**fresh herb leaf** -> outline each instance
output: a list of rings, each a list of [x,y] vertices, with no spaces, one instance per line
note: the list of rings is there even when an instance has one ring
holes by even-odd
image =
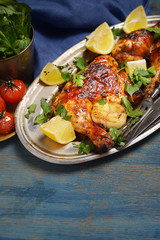
[[[57,65],[53,64],[58,68],[60,69],[58,70],[61,70],[69,66],[69,64],[63,65]]]
[[[23,3],[19,3],[15,0],[0,0],[0,47],[1,45],[0,52],[0,59],[4,59],[11,56],[18,54],[20,52],[28,46],[31,40],[31,17],[30,15],[31,9],[27,4]]]
[[[114,127],[112,127],[110,128],[108,133],[109,133],[112,139],[115,143],[116,145],[120,146],[124,146],[125,144],[125,143],[121,136],[120,137],[121,131]]]
[[[35,112],[37,105],[38,104],[31,104],[31,105],[27,107],[27,111],[28,110],[26,114],[25,113],[25,118],[29,119],[30,114]]]
[[[59,116],[63,117],[67,115],[67,111],[64,106],[63,104],[60,104],[57,109],[56,115],[61,115]]]
[[[156,26],[154,28],[150,27],[145,29],[151,32],[154,32],[154,39],[158,39],[160,36],[160,28]]]
[[[95,147],[94,148],[94,144],[90,141],[90,142],[83,140],[78,146],[75,142],[71,143],[74,145],[72,146],[79,149],[78,153],[81,154],[85,153],[88,154],[93,151]]]
[[[73,116],[71,115],[67,115],[67,111],[64,106],[63,104],[60,104],[57,109],[56,115],[60,115],[64,120],[71,120],[69,119]]]
[[[71,77],[71,73],[67,71],[61,71],[61,75],[62,77],[65,81],[69,81]]]
[[[84,81],[83,81],[85,78],[83,75],[75,73],[73,73],[73,84],[75,84],[79,87],[82,87],[84,83]]]
[[[152,77],[156,75],[156,71],[154,66],[152,66],[147,69],[147,70],[150,75],[150,77]]]
[[[83,70],[88,64],[85,58],[81,57],[75,57],[76,62],[76,66],[81,70]]]
[[[120,68],[117,72],[117,73],[121,71],[126,69],[126,65],[127,66],[125,62],[123,62],[119,64]]]
[[[138,108],[134,110],[131,104],[126,97],[122,97],[122,103],[126,110],[128,116],[132,118],[134,118],[139,117],[143,115],[143,112],[139,109]]]
[[[36,125],[37,124],[42,124],[46,122],[47,120],[47,116],[43,113],[38,115],[37,115],[34,120],[34,124]]]
[[[115,41],[119,35],[120,37],[122,34],[123,33],[124,33],[122,29],[113,27],[112,29],[111,29],[114,36]]]
[[[51,108],[43,97],[41,99],[41,106],[43,110],[43,113],[36,116],[34,120],[34,124],[42,124],[46,122],[47,120],[47,115],[52,112],[51,109]]]
[[[41,106],[43,110],[44,115],[47,116],[48,114],[52,112],[51,109],[51,108],[43,97],[41,99]]]
[[[130,77],[131,81],[135,84],[138,84],[140,88],[142,85],[143,84],[145,86],[151,82],[151,78],[155,75],[156,72],[154,66],[151,66],[153,67],[146,69],[148,70],[142,69],[138,69],[138,68],[134,70],[133,74],[130,75]]]
[[[126,90],[131,97],[132,101],[133,101],[132,95],[134,95],[132,94],[139,90],[139,86],[136,84],[132,85],[130,84],[126,84],[125,87],[125,92]]]
[[[64,117],[63,118],[63,119],[68,121],[69,120],[71,119],[72,115],[68,115]]]
[[[106,100],[105,99],[101,99],[98,101],[99,105],[105,105],[106,104]]]
[[[132,74],[129,76],[133,85],[127,84],[125,86],[125,91],[129,92],[128,93],[131,97],[131,98],[133,102],[133,97],[132,97],[134,93],[135,92],[139,90],[142,86],[143,85],[145,86],[151,82],[151,78],[156,74],[155,67],[153,66],[147,69],[148,70],[142,69],[138,69],[138,68],[134,70],[133,74]]]

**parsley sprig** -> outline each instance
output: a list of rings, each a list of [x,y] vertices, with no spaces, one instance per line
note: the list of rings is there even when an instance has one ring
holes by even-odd
[[[75,84],[79,87],[82,87],[84,83],[84,81],[83,81],[85,78],[83,75],[75,73],[73,73],[73,84]]]
[[[138,69],[138,68],[134,70],[133,74],[132,74],[129,76],[133,85],[129,84],[127,84],[125,85],[125,89],[131,97],[131,98],[133,102],[133,97],[132,97],[134,93],[135,92],[139,90],[143,85],[145,86],[151,82],[151,78],[156,74],[155,67],[153,66],[147,69],[148,70],[142,69]]]
[[[37,104],[31,104],[31,105],[27,107],[27,113],[25,114],[25,118],[28,119],[29,119],[30,115],[31,114],[35,112],[36,110]]]
[[[133,109],[133,108],[131,104],[126,97],[122,97],[122,103],[126,110],[127,115],[132,118],[132,123],[138,121],[140,116],[144,115],[143,114],[143,113],[140,109],[136,108],[138,109]]]
[[[109,133],[112,139],[115,143],[117,145],[121,147],[125,145],[125,143],[120,134],[121,134],[121,131],[114,127],[112,127],[110,128],[108,133]]]
[[[37,124],[42,124],[46,122],[47,122],[47,120],[48,114],[52,113],[51,108],[48,104],[46,100],[42,97],[41,100],[41,107],[43,111],[43,113],[39,114],[35,117],[34,122],[35,126]]]
[[[111,28],[114,38],[115,41],[119,35],[120,37],[124,32],[122,29],[113,27],[112,30]]]
[[[81,141],[79,145],[74,142],[72,142],[73,147],[78,148],[79,149],[78,153],[81,154],[85,153],[88,154],[93,151],[95,147],[94,148],[94,144],[90,141],[82,140],[84,141]]]
[[[66,107],[62,104],[60,104],[57,109],[56,115],[60,115],[64,120],[71,120],[69,119],[73,116],[71,115],[67,115],[68,112],[67,111],[65,108]]]
[[[160,36],[160,28],[156,26],[153,28],[154,27],[149,27],[145,29],[147,30],[154,33],[154,39],[158,39]]]

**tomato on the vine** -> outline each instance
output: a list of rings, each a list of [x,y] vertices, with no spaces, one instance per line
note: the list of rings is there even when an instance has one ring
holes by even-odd
[[[0,116],[0,135],[3,135],[8,134],[14,131],[15,125],[14,116],[11,114],[7,112],[3,113]]]
[[[15,103],[21,100],[22,98],[25,94],[27,90],[26,86],[23,81],[19,80],[10,80],[4,83],[0,86],[0,93],[3,99],[8,102],[11,103]]]
[[[3,98],[0,96],[0,114],[5,112],[6,108],[6,104]]]

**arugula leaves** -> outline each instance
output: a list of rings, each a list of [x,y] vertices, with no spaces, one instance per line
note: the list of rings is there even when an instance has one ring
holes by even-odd
[[[26,48],[29,44],[31,40],[31,17],[30,15],[31,9],[27,4],[23,3],[19,3],[15,0],[0,0],[0,59],[4,59],[6,58],[17,54]]]

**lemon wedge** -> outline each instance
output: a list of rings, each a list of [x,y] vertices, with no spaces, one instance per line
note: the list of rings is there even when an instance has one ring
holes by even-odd
[[[139,6],[132,11],[130,13],[127,17],[124,22],[123,29],[125,33],[129,33],[136,30],[144,28],[148,27],[147,26],[147,20],[145,11],[143,6],[141,5]]]
[[[41,131],[47,136],[56,142],[60,143],[61,144],[66,144],[73,141],[76,137],[74,129],[70,121],[65,120],[63,119],[58,115],[49,120],[48,122],[44,123],[41,125],[40,126]]]
[[[145,59],[141,59],[141,60],[132,61],[128,61],[126,64],[127,68],[126,69],[127,74],[131,75],[134,71],[134,70],[138,68],[139,69],[143,69],[147,70],[147,66],[146,61]]]
[[[86,43],[86,48],[95,53],[102,54],[106,54],[110,53],[113,47],[114,43],[114,37],[112,32],[109,26],[106,22],[105,22],[100,25],[88,36],[87,37],[88,41]]]
[[[48,85],[57,85],[61,84],[65,82],[66,81],[62,78],[61,73],[58,67],[57,67],[51,63],[50,62],[46,64],[46,65],[41,72],[39,77],[41,81]]]

